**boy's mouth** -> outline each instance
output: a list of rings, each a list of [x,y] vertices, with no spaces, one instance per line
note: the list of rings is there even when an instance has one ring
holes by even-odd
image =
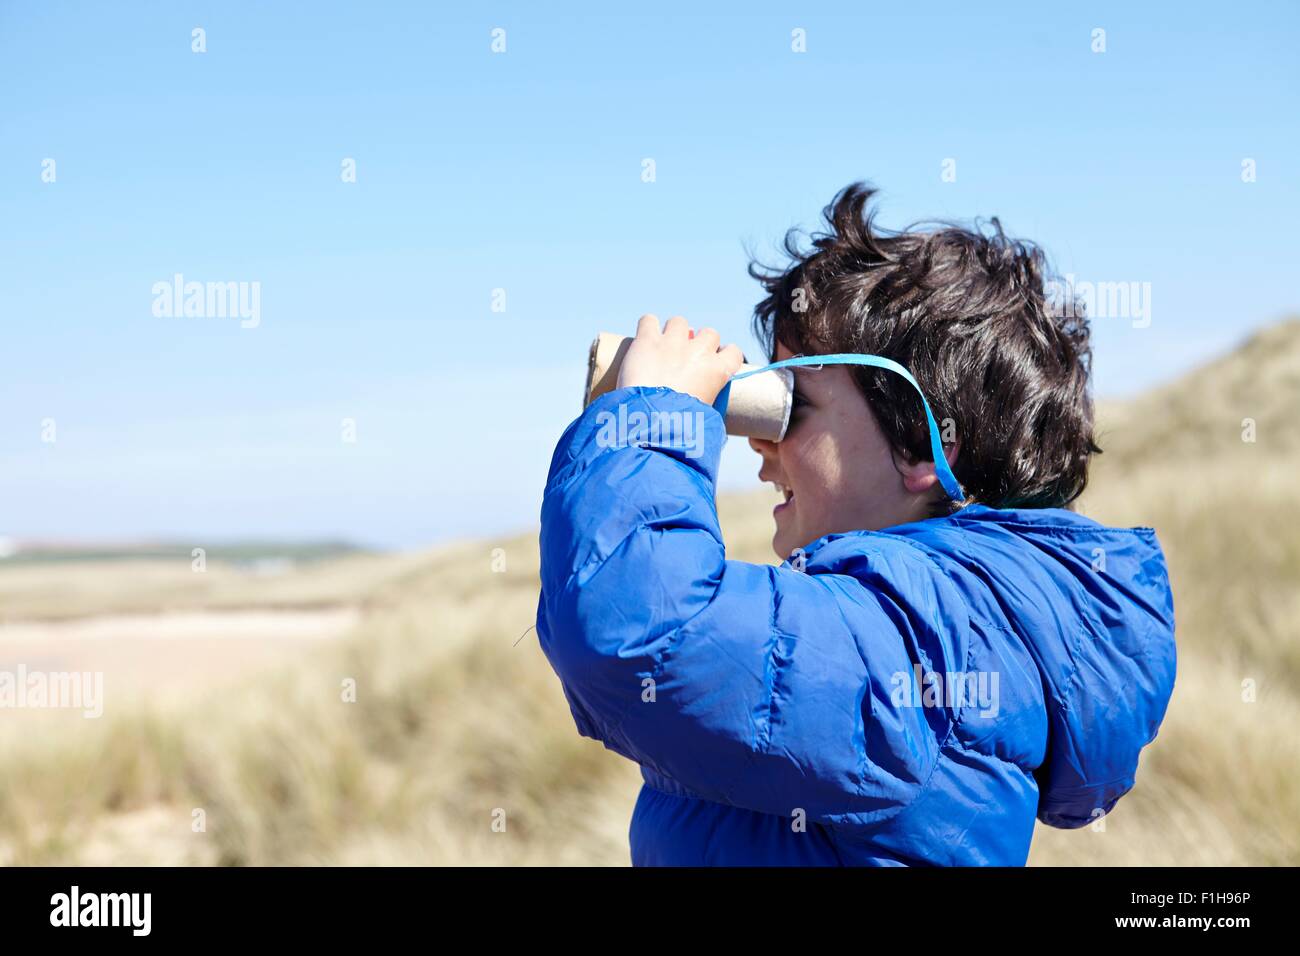
[[[773,510],[774,515],[784,510],[793,502],[794,496],[794,492],[790,487],[774,481],[772,483],[779,493],[783,494],[783,501],[777,504]]]

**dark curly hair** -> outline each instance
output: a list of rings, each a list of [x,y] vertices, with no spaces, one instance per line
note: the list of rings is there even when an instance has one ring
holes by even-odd
[[[887,356],[908,368],[921,386],[941,427],[954,428],[961,448],[953,469],[969,499],[994,507],[1065,507],[1079,496],[1086,485],[1090,456],[1102,450],[1095,444],[1089,378],[1091,358],[1088,322],[1080,303],[1067,296],[1052,302],[1044,283],[1049,277],[1044,253],[1034,244],[1006,237],[997,218],[969,229],[950,223],[919,223],[897,233],[876,228],[867,205],[876,190],[862,182],[843,189],[822,212],[830,231],[811,235],[812,248],[802,253],[797,229],[787,232],[783,248],[792,260],[786,268],[766,268],[751,259],[749,272],[769,293],[754,309],[754,332],[773,358],[779,341],[795,354],[869,353]],[[911,461],[932,459],[923,409],[912,387],[891,372],[856,366],[849,368],[896,453]],[[939,514],[956,505],[935,506]]]

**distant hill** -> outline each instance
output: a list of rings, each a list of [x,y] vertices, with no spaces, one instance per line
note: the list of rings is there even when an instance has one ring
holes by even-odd
[[[1105,453],[1098,460],[1099,468],[1127,470],[1154,463],[1167,465],[1175,461],[1225,459],[1266,463],[1268,456],[1300,451],[1300,316],[1260,330],[1233,351],[1131,401],[1104,405],[1099,413],[1100,443]],[[1254,442],[1243,441],[1244,419],[1254,420]]]
[[[274,562],[304,563],[361,553],[368,550],[350,542],[334,540],[281,541],[271,540],[228,541],[215,543],[163,541],[83,542],[0,539],[0,565],[97,561],[145,561],[175,559],[189,561],[195,547],[203,547],[206,560],[238,564],[257,564],[266,566]]]

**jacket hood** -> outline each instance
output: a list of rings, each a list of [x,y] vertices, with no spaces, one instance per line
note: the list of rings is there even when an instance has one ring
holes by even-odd
[[[1155,738],[1173,689],[1176,664],[1173,603],[1165,559],[1153,528],[1110,528],[1081,515],[1061,509],[997,509],[971,504],[953,516],[898,526],[869,536],[902,536],[933,554],[975,606],[990,598],[1033,657],[1042,680],[1049,727],[1045,760],[1035,773],[1040,789],[1039,820],[1064,829],[1084,826],[1107,812],[1133,786],[1140,750]]]

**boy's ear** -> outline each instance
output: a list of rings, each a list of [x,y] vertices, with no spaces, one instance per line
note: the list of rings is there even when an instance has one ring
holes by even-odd
[[[902,476],[905,490],[912,494],[922,494],[930,491],[939,484],[933,461],[919,460],[909,462],[905,459],[898,459],[898,467]],[[956,440],[944,446],[944,454],[950,468],[955,465],[960,449],[960,441]]]

